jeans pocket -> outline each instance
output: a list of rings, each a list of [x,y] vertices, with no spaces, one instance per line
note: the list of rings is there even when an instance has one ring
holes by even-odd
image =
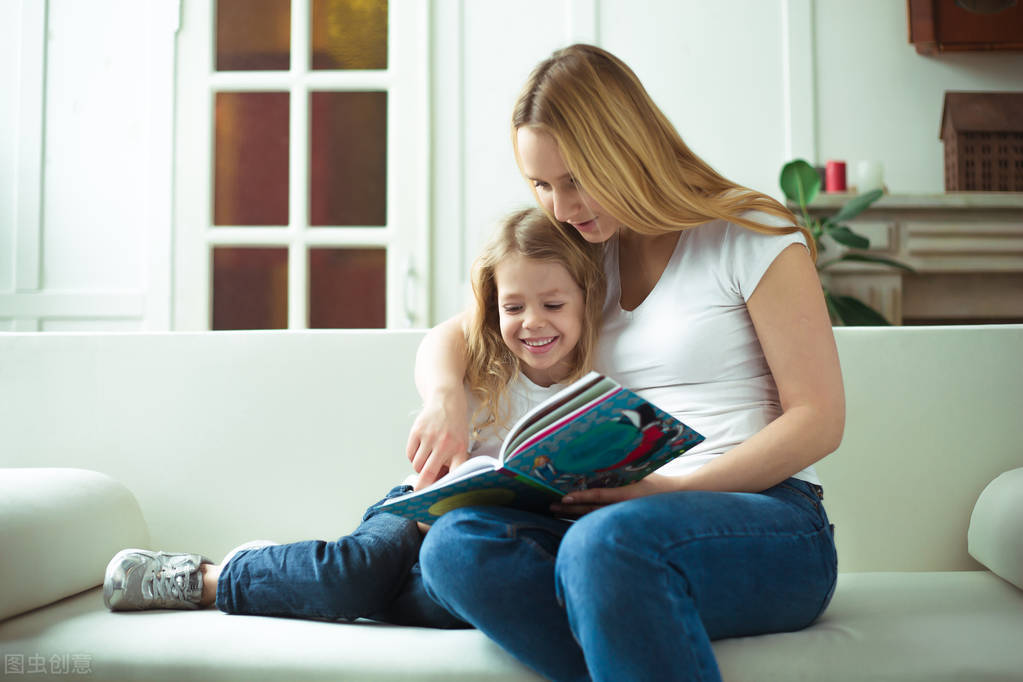
[[[778,487],[791,491],[811,502],[815,510],[820,510],[821,500],[815,493],[810,490],[804,490],[802,486],[796,483],[791,483],[788,481],[783,481]]]

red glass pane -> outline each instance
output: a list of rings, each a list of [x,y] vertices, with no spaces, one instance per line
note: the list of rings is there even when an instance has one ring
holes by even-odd
[[[386,328],[386,251],[382,249],[356,249],[316,248],[309,251],[309,328]]]
[[[311,16],[311,63],[313,69],[387,69],[387,53],[388,5],[387,0],[313,0]]]
[[[287,299],[288,257],[287,248],[219,247],[213,249],[213,273],[212,330],[264,329],[287,329]]]
[[[217,71],[240,70],[288,70],[290,66],[291,0],[216,0],[216,67]]]
[[[289,92],[220,92],[215,95],[214,225],[288,225],[289,127]]]
[[[386,224],[387,92],[312,92],[311,100],[310,224],[314,226],[382,226]]]

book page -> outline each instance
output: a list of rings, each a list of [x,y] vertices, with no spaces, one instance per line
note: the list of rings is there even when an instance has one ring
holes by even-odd
[[[591,372],[550,398],[541,403],[531,410],[512,426],[502,445],[501,456],[502,460],[533,434],[566,415],[589,403],[600,395],[618,386],[616,382],[596,372]]]
[[[488,470],[494,470],[500,468],[500,462],[493,457],[481,455],[472,457],[427,487],[408,494],[407,496],[426,493],[476,475],[481,471]],[[385,506],[399,498],[392,498],[381,506]]]
[[[562,417],[523,441],[513,452],[505,455],[505,467],[566,492],[583,488],[617,486],[638,480],[671,459],[681,455],[704,438],[672,416],[629,390],[619,387],[609,392],[604,392],[582,407]]]

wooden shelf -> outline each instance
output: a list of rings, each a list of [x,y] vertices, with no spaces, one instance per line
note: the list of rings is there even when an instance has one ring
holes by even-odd
[[[975,11],[968,10],[954,0],[907,0],[909,42],[914,45],[919,54],[931,56],[945,52],[968,51],[1023,51],[1023,3],[1006,3],[1006,7],[990,13],[984,11],[984,5],[997,5],[998,3],[975,1],[981,7]]]
[[[886,208],[903,210],[908,209],[928,209],[959,208],[985,210],[1008,209],[1023,210],[1023,192],[950,192],[930,194],[885,194],[872,205],[872,210]],[[857,194],[853,193],[825,193],[821,192],[810,206],[814,209],[838,209]]]
[[[913,273],[867,263],[841,263],[825,271],[823,283],[837,293],[855,296],[882,312],[894,324],[934,320],[977,322],[1023,321],[1023,193],[993,192],[968,192],[919,195],[885,195],[847,224],[855,231],[871,240],[867,252],[892,258],[915,268]],[[808,209],[818,218],[834,214],[853,194],[821,194]],[[821,255],[821,261],[837,256],[844,248],[832,242]]]

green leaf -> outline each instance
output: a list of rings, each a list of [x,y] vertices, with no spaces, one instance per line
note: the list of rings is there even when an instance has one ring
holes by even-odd
[[[837,242],[844,245],[852,248],[863,249],[869,248],[869,239],[853,232],[849,227],[842,225],[828,225],[827,234]]]
[[[858,195],[849,200],[835,215],[831,216],[830,221],[837,224],[856,216],[862,212],[883,195],[883,190],[876,189],[869,192]]]
[[[880,256],[876,256],[863,254],[856,254],[846,253],[840,260],[850,261],[867,262],[880,264],[901,269],[907,272],[915,272],[914,268],[892,259]]]
[[[781,171],[779,180],[782,191],[789,200],[797,202],[804,211],[806,207],[817,195],[820,188],[820,177],[815,169],[803,159],[797,159],[784,165]]]
[[[877,311],[854,297],[839,295],[831,295],[832,302],[837,309],[844,324],[850,326],[891,326],[887,319]]]

